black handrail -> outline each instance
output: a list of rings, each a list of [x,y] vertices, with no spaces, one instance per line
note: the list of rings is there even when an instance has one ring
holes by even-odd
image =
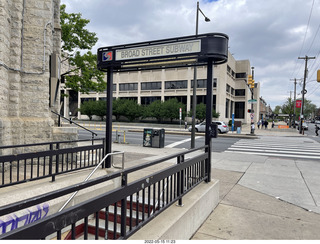
[[[65,117],[54,111],[50,111],[53,113],[59,116],[58,125],[60,128],[60,119],[61,117],[66,120],[70,122],[70,124],[74,123],[74,124],[83,129],[91,133],[92,133],[92,139],[94,139],[94,135],[97,136],[99,136],[94,132],[77,123],[73,121],[71,120],[73,119],[69,119]]]

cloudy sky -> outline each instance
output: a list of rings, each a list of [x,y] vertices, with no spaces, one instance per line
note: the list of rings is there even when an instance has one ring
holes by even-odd
[[[320,69],[320,13],[320,0],[199,0],[200,8],[211,21],[206,23],[203,17],[199,14],[199,34],[211,32],[221,32],[229,35],[229,50],[237,60],[249,59],[251,64],[255,69],[255,81],[261,83],[261,95],[273,109],[276,105],[282,105],[291,94],[293,99],[294,84],[293,78],[299,79],[297,85],[297,96],[301,96],[302,84],[300,80],[304,75],[305,60],[297,58],[308,56],[317,58],[308,60],[308,76],[306,86],[307,93],[305,97],[320,108],[320,83],[316,82],[317,69]],[[81,13],[83,17],[91,21],[87,28],[98,35],[99,41],[92,51],[96,52],[97,48],[107,46],[168,38],[195,34],[196,10],[197,0],[84,0],[61,0],[61,4],[67,4],[67,13]]]

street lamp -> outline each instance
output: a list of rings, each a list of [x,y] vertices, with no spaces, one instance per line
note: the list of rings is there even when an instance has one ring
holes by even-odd
[[[191,148],[195,148],[195,126],[196,108],[196,100],[197,78],[197,68],[198,67],[194,66],[194,73],[193,86],[193,90],[192,109],[192,121],[191,140]],[[204,17],[206,22],[209,22],[210,20],[202,11],[199,7],[199,2],[197,2],[196,22],[196,33],[194,34],[198,35],[198,25],[199,11]]]

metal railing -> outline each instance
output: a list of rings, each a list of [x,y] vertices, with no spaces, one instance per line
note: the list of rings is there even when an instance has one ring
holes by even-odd
[[[160,159],[115,172],[111,174],[58,190],[31,199],[27,199],[7,206],[0,207],[0,216],[6,215],[17,211],[23,209],[40,204],[77,191],[117,178],[121,178],[121,186],[105,192],[95,197],[34,222],[0,235],[0,239],[60,239],[66,235],[73,239],[81,238],[88,239],[90,233],[94,235],[94,239],[126,239],[177,201],[182,205],[182,197],[202,182],[209,182],[208,172],[211,168],[208,159],[208,153],[202,150],[208,148],[208,146],[203,146],[198,148],[168,156]],[[157,165],[176,157],[176,163],[169,164],[164,168],[146,176],[142,176],[138,179],[129,181],[128,176],[132,173],[136,173],[143,169]],[[192,152],[197,152],[197,155],[185,160],[185,155]],[[155,209],[152,204],[161,198]]]
[[[91,133],[92,137],[93,140],[95,135],[96,136],[97,136],[97,132],[96,134],[95,132],[90,130],[83,126],[75,122],[71,119],[65,117],[54,111],[50,111],[53,113],[57,115],[58,115],[59,119],[58,117],[58,125],[60,128],[61,124],[61,118],[65,119],[66,120],[71,124],[72,124],[72,123],[81,128]]]
[[[99,163],[86,178],[83,182],[84,182],[88,181],[91,177],[101,165],[106,159],[108,157],[112,155],[122,154],[122,169],[124,169],[124,152],[122,151],[118,152],[115,152],[107,154]],[[77,191],[73,193],[61,208],[60,208],[58,212],[61,212],[69,203],[76,195],[79,192]],[[113,167],[115,166],[113,165],[112,165]]]
[[[91,140],[63,141],[56,142],[29,144],[22,145],[0,146],[0,154],[7,150],[11,151],[11,155],[0,155],[0,188],[3,187],[40,179],[48,177],[52,177],[52,181],[55,181],[55,176],[64,173],[91,167],[95,167],[100,162],[104,155],[105,141],[104,137]],[[88,145],[80,146],[77,145],[82,142],[93,142]]]

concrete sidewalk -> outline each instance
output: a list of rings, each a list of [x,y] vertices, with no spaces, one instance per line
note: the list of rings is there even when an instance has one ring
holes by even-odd
[[[220,202],[218,206],[192,238],[194,240],[210,240],[215,239],[242,240],[247,239],[252,240],[291,239],[289,240],[310,239],[320,239],[319,227],[320,219],[320,185],[318,181],[320,174],[320,163],[313,161],[299,161],[269,158],[262,156],[251,156],[238,154],[234,153],[229,155],[225,153],[213,153],[213,161],[212,170],[213,178],[220,180]]]

